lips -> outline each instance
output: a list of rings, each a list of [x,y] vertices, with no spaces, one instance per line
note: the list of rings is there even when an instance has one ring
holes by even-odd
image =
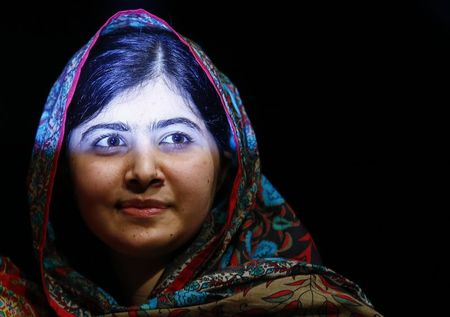
[[[151,217],[155,215],[159,214],[163,212],[169,208],[169,204],[164,202],[152,199],[140,200],[142,199],[133,199],[127,200],[118,203],[118,209],[123,213],[132,217],[145,218]]]

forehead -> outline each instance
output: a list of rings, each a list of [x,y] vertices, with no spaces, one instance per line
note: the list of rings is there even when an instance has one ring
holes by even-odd
[[[96,117],[89,121],[93,123],[100,121],[118,120],[132,122],[141,121],[156,120],[166,118],[183,116],[197,121],[202,121],[199,116],[194,113],[196,109],[192,102],[187,98],[183,97],[175,88],[162,78],[148,82],[120,94],[111,100]]]

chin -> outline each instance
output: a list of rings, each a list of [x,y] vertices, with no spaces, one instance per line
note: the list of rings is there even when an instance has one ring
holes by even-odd
[[[173,244],[167,243],[161,243],[155,246],[155,242],[144,241],[140,242],[141,241],[132,240],[134,241],[120,241],[120,243],[109,243],[108,246],[111,250],[117,253],[128,256],[138,258],[147,258],[162,257],[166,257],[168,253],[171,253],[173,248]]]

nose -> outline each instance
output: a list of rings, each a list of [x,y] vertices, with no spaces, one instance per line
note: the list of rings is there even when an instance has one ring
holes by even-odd
[[[163,184],[163,180],[162,173],[159,171],[158,166],[156,155],[150,151],[134,151],[130,153],[129,162],[127,170],[125,176],[125,181],[126,187],[134,192],[143,192],[149,187],[158,187]]]

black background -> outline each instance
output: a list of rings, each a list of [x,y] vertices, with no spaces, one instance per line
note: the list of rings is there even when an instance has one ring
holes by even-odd
[[[144,8],[166,20],[179,32],[199,43],[215,63],[238,87],[258,137],[263,171],[295,209],[314,237],[326,265],[360,284],[379,311],[388,315],[395,310],[418,304],[419,299],[400,304],[398,296],[422,297],[433,292],[430,282],[439,280],[444,267],[439,254],[445,224],[437,218],[447,210],[437,202],[448,184],[444,177],[445,130],[446,120],[441,110],[448,106],[448,59],[450,51],[450,4],[438,0],[401,3],[373,1],[309,1],[305,2],[283,1],[262,3],[245,1],[92,1],[88,4],[76,1],[20,3],[2,9],[2,65],[1,124],[4,195],[1,219],[0,251],[25,267],[30,263],[29,237],[25,190],[26,173],[37,122],[49,90],[67,61],[113,13],[121,9]],[[421,302],[426,306],[435,306],[435,302]]]

